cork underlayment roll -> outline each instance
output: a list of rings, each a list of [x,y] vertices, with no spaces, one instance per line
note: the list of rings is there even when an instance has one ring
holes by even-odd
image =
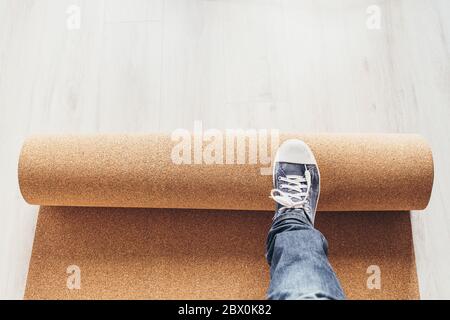
[[[25,141],[19,161],[19,181],[22,194],[27,202],[41,205],[28,277],[25,298],[91,298],[232,298],[264,298],[269,278],[264,255],[265,237],[270,226],[274,204],[268,197],[272,186],[270,159],[262,164],[263,155],[277,149],[274,140],[264,142],[261,136],[242,135],[243,140],[222,137],[216,132],[207,139],[180,135],[176,141],[167,135],[34,136]],[[315,154],[321,174],[321,192],[318,209],[316,226],[328,238],[330,259],[349,298],[418,298],[417,279],[408,210],[423,210],[429,201],[433,182],[433,163],[430,149],[422,138],[416,135],[318,135],[280,134],[279,143],[289,138],[299,138],[307,142]],[[81,272],[81,288],[70,290],[67,285],[69,266],[76,266]],[[380,270],[381,288],[368,286],[373,270]],[[242,145],[244,157],[240,153]]]

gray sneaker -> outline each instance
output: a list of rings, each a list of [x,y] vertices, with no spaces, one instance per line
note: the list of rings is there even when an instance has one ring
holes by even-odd
[[[270,197],[276,202],[276,212],[274,218],[275,219],[284,214],[305,214],[311,224],[314,224],[315,215],[320,192],[320,175],[316,160],[313,153],[306,143],[300,140],[295,139],[291,139],[285,141],[279,148],[274,159],[273,174],[273,179],[274,189],[272,189]]]

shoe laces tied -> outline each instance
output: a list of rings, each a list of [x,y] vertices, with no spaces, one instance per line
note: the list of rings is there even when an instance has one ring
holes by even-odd
[[[309,208],[306,206],[308,203],[308,198],[310,190],[311,184],[311,174],[305,165],[306,170],[304,176],[298,175],[293,175],[279,176],[278,179],[280,182],[279,188],[272,189],[270,197],[271,198],[282,206],[279,210],[279,214],[289,209],[302,209],[309,212]]]

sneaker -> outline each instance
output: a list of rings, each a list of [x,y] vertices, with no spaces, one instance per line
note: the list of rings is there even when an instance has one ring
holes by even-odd
[[[320,192],[320,175],[316,160],[313,153],[306,143],[300,140],[292,139],[285,141],[279,148],[274,159],[273,174],[273,181],[274,189],[272,189],[270,197],[276,202],[276,212],[273,220],[282,215],[288,214],[298,214],[305,215],[311,224],[314,224],[315,215]]]

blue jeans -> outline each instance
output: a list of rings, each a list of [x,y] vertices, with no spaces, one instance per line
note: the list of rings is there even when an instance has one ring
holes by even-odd
[[[270,283],[268,291],[268,299],[346,299],[343,290],[328,260],[328,243],[322,234],[314,228],[301,209],[294,209],[299,211],[292,211],[279,216],[274,220],[267,239],[267,260],[270,266]]]

